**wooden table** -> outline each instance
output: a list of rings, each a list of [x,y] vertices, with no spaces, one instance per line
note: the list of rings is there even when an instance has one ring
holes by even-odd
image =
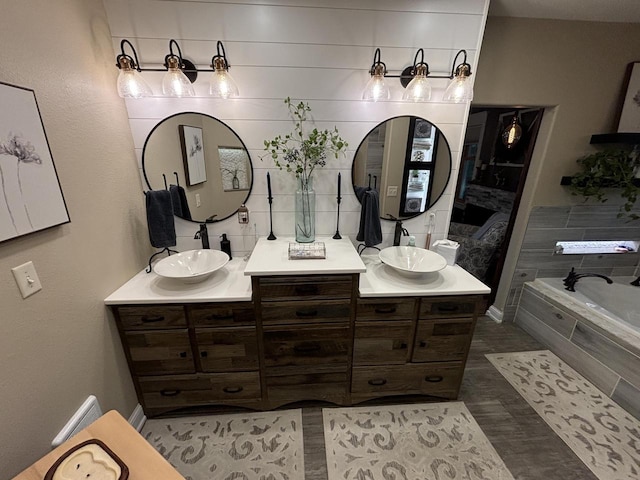
[[[36,462],[13,479],[16,480],[42,480],[49,469],[60,456],[76,445],[90,439],[98,439],[105,443],[129,468],[129,480],[185,480],[117,411],[112,410],[106,413],[92,424]]]

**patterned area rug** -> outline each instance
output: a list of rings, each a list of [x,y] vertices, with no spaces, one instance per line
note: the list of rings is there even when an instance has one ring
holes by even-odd
[[[147,420],[141,433],[187,480],[304,480],[304,460],[301,410],[282,411],[224,415],[218,415]]]
[[[405,480],[448,479],[485,480],[513,480],[512,476],[462,401],[442,403],[350,408],[323,409],[324,430],[329,480]]]
[[[487,358],[557,434],[600,480],[640,479],[640,422],[624,410],[550,351],[538,351],[501,354],[486,354]]]

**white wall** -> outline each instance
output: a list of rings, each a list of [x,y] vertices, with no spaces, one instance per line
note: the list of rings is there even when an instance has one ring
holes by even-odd
[[[447,230],[468,106],[444,104],[440,100],[448,80],[434,80],[433,100],[426,104],[408,104],[401,102],[402,90],[398,79],[389,79],[392,89],[392,101],[375,104],[360,101],[376,46],[381,48],[382,59],[391,73],[398,73],[412,62],[418,48],[425,48],[425,58],[434,74],[448,74],[457,50],[466,49],[474,70],[485,22],[488,0],[428,1],[303,0],[199,2],[137,0],[105,0],[114,46],[118,51],[121,38],[127,38],[136,46],[141,63],[145,68],[158,66],[168,52],[169,39],[176,38],[184,56],[202,68],[208,68],[218,40],[223,41],[233,76],[240,88],[240,98],[227,101],[208,98],[208,73],[202,73],[195,85],[198,97],[187,99],[150,98],[126,101],[139,164],[146,135],[162,118],[181,111],[203,112],[220,119],[237,132],[249,149],[255,173],[254,187],[247,205],[251,213],[251,226],[242,228],[234,218],[209,227],[211,237],[224,232],[229,233],[234,255],[253,246],[253,222],[257,223],[258,235],[269,234],[266,171],[271,172],[274,195],[274,233],[278,236],[293,235],[293,195],[295,183],[293,175],[278,171],[270,159],[261,160],[263,141],[291,131],[293,126],[282,100],[287,96],[310,103],[318,128],[337,128],[349,144],[348,154],[318,172],[314,184],[317,194],[317,235],[334,235],[336,226],[335,197],[338,171],[342,173],[344,199],[341,205],[340,232],[355,241],[360,208],[350,185],[352,159],[360,142],[376,124],[392,116],[407,114],[422,116],[435,124],[444,132],[452,149],[454,167],[450,184],[445,194],[433,208],[437,213],[436,238],[442,238]],[[198,225],[178,220],[178,249],[195,248],[199,244],[193,237]],[[427,215],[405,222],[406,229],[417,236],[418,245],[425,241]],[[161,73],[144,72],[155,92],[160,92]],[[384,246],[392,243],[393,222],[383,222]]]
[[[34,90],[72,223],[0,243],[0,479],[11,478],[50,450],[50,442],[89,394],[96,394],[104,410],[116,409],[128,417],[137,402],[115,324],[103,302],[108,295],[143,267],[150,253],[144,210],[125,107],[113,88],[116,78],[112,45],[103,4],[100,0],[24,0],[0,2],[0,81],[30,88]],[[22,300],[10,269],[29,260],[33,261],[43,287],[42,291]],[[11,115],[0,105],[0,115]]]

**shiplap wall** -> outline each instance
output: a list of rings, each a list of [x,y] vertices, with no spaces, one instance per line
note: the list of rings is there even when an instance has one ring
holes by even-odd
[[[209,226],[212,247],[218,248],[217,235],[229,234],[234,255],[244,254],[254,246],[254,222],[259,236],[269,234],[268,204],[266,200],[266,171],[271,172],[273,192],[273,230],[278,237],[293,236],[294,176],[278,170],[270,159],[261,160],[264,140],[292,131],[293,125],[283,101],[285,97],[310,102],[315,125],[320,129],[336,126],[349,145],[346,156],[328,161],[327,167],[315,172],[314,186],[317,194],[317,235],[334,235],[336,228],[336,205],[337,173],[341,171],[343,198],[340,215],[340,233],[355,242],[361,208],[351,188],[351,164],[359,143],[377,123],[398,115],[415,115],[428,119],[444,133],[452,150],[453,169],[448,187],[442,197],[433,207],[437,220],[434,238],[444,238],[448,226],[469,105],[444,104],[441,99],[448,80],[434,78],[432,101],[422,104],[408,104],[401,101],[403,91],[398,79],[389,79],[392,98],[389,102],[367,103],[360,100],[375,50],[378,46],[390,73],[397,74],[412,62],[418,48],[423,48],[432,73],[448,74],[457,50],[466,49],[474,71],[484,30],[489,0],[245,0],[208,1],[202,0],[105,0],[114,47],[118,53],[121,39],[126,37],[136,47],[141,65],[148,67],[160,66],[168,52],[169,39],[177,39],[184,57],[207,69],[220,39],[224,44],[231,72],[239,87],[241,98],[226,100],[208,98],[208,73],[201,73],[195,84],[197,98],[182,99],[158,97],[126,101],[140,169],[144,142],[151,129],[165,117],[183,111],[202,112],[217,118],[231,127],[249,148],[255,175],[253,189],[247,205],[250,211],[250,226],[240,226],[235,217]],[[200,242],[192,239],[198,225],[177,219],[178,250],[197,248]],[[418,246],[425,243],[427,214],[405,222],[404,226],[417,237]],[[144,72],[156,96],[161,94],[161,73]],[[384,247],[392,243],[394,222],[383,221]]]

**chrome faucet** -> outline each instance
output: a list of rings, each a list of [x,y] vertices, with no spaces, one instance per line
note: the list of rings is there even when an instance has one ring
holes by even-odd
[[[400,240],[402,235],[407,236],[409,236],[409,232],[404,228],[402,227],[402,223],[400,220],[396,220],[394,234],[393,246],[399,246],[400,244]]]
[[[575,285],[580,278],[591,277],[598,277],[604,279],[608,284],[612,284],[613,280],[605,275],[594,273],[587,273],[577,274],[573,267],[563,282],[567,291],[575,292]]]
[[[205,249],[210,249],[208,234],[207,226],[206,223],[202,223],[204,224],[200,224],[200,228],[199,229],[196,233],[194,237],[194,239],[201,239],[202,243],[202,248]]]

